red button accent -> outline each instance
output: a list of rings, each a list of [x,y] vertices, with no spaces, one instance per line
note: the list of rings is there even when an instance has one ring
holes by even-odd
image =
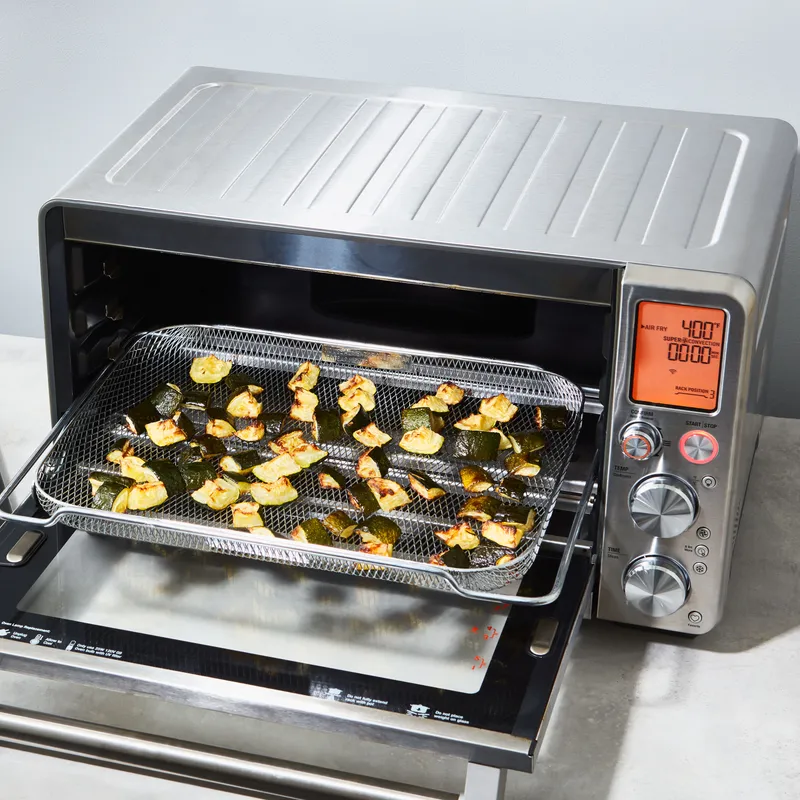
[[[694,464],[705,464],[711,462],[717,457],[719,450],[719,445],[715,437],[711,434],[705,431],[699,430],[693,430],[684,434],[681,438],[679,444],[679,450],[685,459]]]

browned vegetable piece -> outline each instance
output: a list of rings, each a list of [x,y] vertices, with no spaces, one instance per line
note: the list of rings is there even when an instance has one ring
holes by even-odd
[[[410,498],[404,488],[399,484],[394,481],[383,478],[374,478],[367,481],[369,487],[377,499],[381,509],[384,511],[390,511],[395,510],[410,503]]]
[[[229,414],[235,418],[257,418],[262,412],[262,404],[249,389],[248,386],[242,386],[232,394],[227,404],[226,409]]]
[[[345,411],[351,411],[358,406],[368,412],[374,410],[375,406],[375,402],[374,395],[368,393],[362,389],[356,389],[349,394],[339,397],[338,402],[339,406]]]
[[[448,406],[456,405],[462,402],[465,393],[463,389],[456,384],[451,382],[445,382],[438,387],[435,396],[444,401]]]
[[[388,473],[390,466],[388,458],[382,447],[374,447],[362,454],[358,459],[356,467],[356,474],[363,479],[367,480],[373,478],[382,478]]]
[[[316,386],[320,372],[320,368],[309,361],[305,361],[298,369],[287,385],[290,390],[295,391],[299,389],[312,390]]]
[[[468,465],[460,469],[460,476],[463,487],[468,492],[475,494],[487,491],[494,485],[491,477],[486,471],[479,467],[474,465]]]
[[[393,553],[393,545],[391,544],[380,542],[363,542],[359,548],[359,551],[367,554],[380,556],[391,557]],[[373,565],[365,564],[359,566],[363,569],[376,569]]]
[[[418,408],[422,407],[432,409],[430,410],[438,414],[445,414],[449,411],[449,407],[445,401],[436,395],[426,395],[410,407],[414,408]]]
[[[500,506],[499,500],[490,496],[481,496],[468,499],[457,513],[457,517],[462,518],[474,519],[478,521],[483,522],[493,519],[495,514]]]
[[[222,360],[213,355],[195,358],[192,363],[190,370],[190,377],[194,382],[202,384],[209,384],[218,383],[230,373],[232,366],[232,362]]]
[[[253,475],[260,481],[266,483],[272,483],[282,477],[298,473],[303,469],[294,460],[289,453],[283,453],[278,456],[254,467],[252,471]]]
[[[468,522],[462,522],[447,529],[436,531],[433,534],[443,541],[450,547],[460,546],[462,549],[467,550],[473,549],[479,546],[480,540],[478,536],[471,527]]]
[[[145,427],[148,436],[154,444],[160,447],[165,447],[187,440],[187,435],[178,425],[173,419],[165,419],[154,422],[148,423]]]
[[[399,442],[399,446],[406,451],[418,454],[429,455],[434,454],[440,450],[444,444],[444,437],[440,434],[427,427],[423,427],[415,430],[406,432]]]
[[[317,395],[306,389],[300,388],[295,391],[295,398],[290,411],[290,417],[298,421],[305,422],[313,422],[315,410],[319,403]]]
[[[375,423],[371,423],[365,427],[352,433],[355,440],[368,447],[379,447],[391,441],[392,437],[379,429]]]
[[[431,501],[440,498],[446,494],[445,490],[428,475],[421,471],[415,470],[407,473],[408,475],[410,487],[418,494],[426,500]]]
[[[231,506],[232,516],[232,527],[237,528],[253,528],[262,527],[263,523],[259,511],[259,504],[256,502],[241,502]]]
[[[503,547],[513,549],[517,547],[524,534],[523,530],[511,524],[492,521],[488,521],[483,523],[481,530],[481,535],[485,538]]]
[[[355,390],[360,390],[370,395],[374,396],[377,390],[375,384],[370,380],[360,375],[356,374],[348,380],[339,384],[339,391],[344,395],[351,395]]]
[[[518,408],[502,393],[493,397],[482,400],[479,409],[481,414],[501,422],[507,423],[516,415]]]
[[[260,505],[269,506],[274,506],[283,505],[297,499],[298,493],[287,477],[281,477],[277,481],[270,483],[252,483],[250,486],[250,494]]]
[[[493,429],[496,424],[496,420],[482,414],[473,414],[454,423],[454,427],[464,430],[470,430],[489,431]]]

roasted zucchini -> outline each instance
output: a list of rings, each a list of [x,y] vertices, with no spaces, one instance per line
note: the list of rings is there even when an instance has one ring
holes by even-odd
[[[216,470],[209,464],[205,460],[182,464],[179,468],[188,493],[191,493],[201,488],[206,482],[215,480],[217,476]]]
[[[138,483],[129,489],[127,501],[128,509],[133,511],[140,510],[147,510],[158,506],[166,502],[169,496],[166,488],[161,481],[145,483]]]
[[[444,423],[440,416],[431,411],[431,409],[426,407],[414,407],[401,410],[401,421],[403,432],[413,431],[422,428],[428,428],[438,432],[442,428]]]
[[[317,383],[321,369],[316,365],[306,360],[297,370],[287,384],[288,388],[292,391],[300,389],[304,389],[309,391],[314,389]]]
[[[348,435],[353,436],[355,432],[364,428],[370,424],[370,418],[360,405],[355,408],[342,414],[340,417],[343,429]]]
[[[255,450],[248,450],[233,454],[229,454],[223,457],[220,461],[220,467],[223,471],[239,475],[243,475],[248,474],[253,471],[255,467],[262,464],[263,457]]]
[[[288,453],[283,453],[265,462],[257,465],[252,469],[252,474],[260,481],[267,483],[272,483],[283,477],[299,473],[302,469]]]
[[[468,498],[462,507],[457,513],[457,517],[462,518],[473,519],[483,522],[492,520],[500,505],[499,501],[495,498],[490,496],[481,496],[477,497]]]
[[[412,408],[428,408],[432,411],[438,414],[446,414],[449,410],[448,404],[440,397],[436,395],[426,395],[417,402],[412,405]]]
[[[414,491],[426,500],[431,501],[440,498],[446,494],[445,490],[428,475],[421,471],[416,470],[407,472],[410,486]]]
[[[207,416],[210,418],[206,425],[205,432],[209,435],[218,438],[228,438],[235,435],[236,430],[233,425],[233,417],[224,409],[212,406],[207,408]]]
[[[300,523],[291,533],[291,537],[295,540],[310,544],[330,546],[332,543],[330,534],[320,520],[316,518],[312,518]]]
[[[250,476],[245,476],[227,472],[222,475],[236,483],[240,493],[240,497],[250,494],[253,483],[249,480]]]
[[[317,395],[310,391],[305,389],[300,388],[295,391],[295,398],[290,410],[290,417],[295,420],[308,423],[313,422],[315,410],[319,403]]]
[[[92,502],[92,507],[102,510],[120,513],[126,513],[128,506],[129,490],[130,486],[117,480],[112,481],[110,480],[102,483],[93,495]]]
[[[248,528],[248,532],[256,536],[264,538],[276,538],[275,534],[268,528],[264,526]]]
[[[508,524],[520,529],[525,533],[533,528],[536,518],[536,513],[535,509],[519,505],[513,505],[503,504],[497,510],[493,516],[493,521]]]
[[[321,488],[325,489],[340,490],[345,488],[346,484],[346,477],[340,472],[334,468],[329,466],[322,469],[318,475],[318,481]]]
[[[497,421],[482,414],[473,414],[454,423],[454,427],[463,430],[468,430],[489,431],[493,429]]]
[[[323,443],[335,441],[341,437],[343,433],[341,422],[338,412],[334,410],[317,408],[314,412],[311,431],[313,437],[316,442]]]
[[[361,390],[370,395],[374,396],[377,390],[375,384],[370,380],[360,375],[356,374],[348,380],[339,384],[338,388],[341,394],[345,395],[349,395],[357,390]]]
[[[502,451],[512,449],[512,442],[502,429],[498,427],[494,427],[491,432],[497,433],[500,437],[498,451]]]
[[[525,477],[534,477],[539,474],[541,467],[539,457],[534,453],[511,453],[505,460],[505,467],[510,474]]]
[[[541,430],[561,431],[566,429],[569,421],[569,411],[567,408],[558,406],[537,406],[535,410],[535,425]]]
[[[359,482],[348,488],[348,493],[349,499],[354,508],[366,516],[376,513],[381,508],[377,498],[366,482]]]
[[[481,534],[484,538],[494,542],[502,547],[511,549],[515,549],[521,540],[524,534],[523,530],[511,524],[492,521],[482,523]]]
[[[212,459],[224,455],[226,452],[225,445],[216,437],[207,433],[205,433],[196,437],[190,444],[190,448],[197,451],[205,459]]]
[[[249,418],[258,417],[262,412],[262,404],[250,390],[247,386],[242,386],[232,392],[226,405],[226,410],[233,418]]]
[[[190,418],[183,412],[179,411],[173,416],[173,420],[176,424],[184,433],[187,439],[190,439],[194,437],[196,433],[196,429],[194,424]]]
[[[256,502],[241,502],[231,506],[232,516],[232,527],[237,528],[257,528],[263,526],[263,521],[259,512],[259,504]]]
[[[447,407],[461,403],[465,394],[464,390],[456,384],[451,382],[446,382],[439,385],[436,392],[436,396],[447,404]]]
[[[378,556],[391,557],[393,553],[393,545],[380,542],[362,542],[359,548],[359,552]],[[383,567],[378,567],[368,564],[358,565],[361,570],[378,569],[382,571]]]
[[[116,483],[120,483],[124,486],[129,487],[136,482],[131,478],[121,475],[96,471],[89,474],[89,481],[93,496],[97,493],[103,484],[111,482]]]
[[[338,510],[327,516],[322,522],[325,527],[332,535],[345,540],[350,538],[356,530],[357,525],[344,511]]]
[[[195,383],[204,384],[211,384],[218,383],[230,373],[232,366],[232,362],[222,360],[213,355],[205,357],[199,357],[194,359],[190,369],[190,377]]]
[[[177,385],[169,383],[163,383],[156,387],[148,398],[158,412],[162,419],[171,418],[177,413],[183,401],[183,395],[180,389]]]
[[[171,461],[160,459],[149,460],[145,464],[145,468],[151,472],[165,487],[168,497],[177,496],[185,491],[186,487],[179,468]]]
[[[252,377],[244,373],[230,373],[225,379],[225,383],[228,389],[232,392],[237,392],[242,386],[247,387],[251,394],[258,396],[265,390]]]
[[[287,477],[281,477],[272,483],[252,483],[250,486],[250,495],[260,504],[266,506],[280,506],[298,499],[298,494],[295,488]]]
[[[367,412],[374,410],[375,406],[375,402],[374,395],[369,394],[361,389],[356,389],[350,394],[338,397],[338,405],[345,411],[350,411],[359,406]]]
[[[262,440],[265,435],[265,427],[263,422],[257,418],[237,418],[234,423],[235,433],[236,437],[243,441],[250,442],[254,442]]]
[[[148,424],[159,421],[161,418],[157,410],[150,400],[148,399],[125,411],[125,415],[126,424],[130,431],[137,435],[144,433]]]
[[[479,409],[480,413],[493,419],[499,422],[508,423],[516,414],[519,408],[511,402],[503,393],[482,400]]]
[[[184,393],[182,404],[184,408],[195,410],[206,411],[210,403],[210,392],[199,390],[189,390]]]
[[[464,549],[457,545],[455,547],[431,557],[428,563],[438,566],[460,569],[465,569],[471,567],[470,557]]]
[[[366,427],[356,431],[352,434],[354,439],[367,447],[378,447],[386,444],[391,441],[392,437],[379,429],[375,423],[369,423]]]
[[[377,542],[394,546],[401,537],[402,532],[398,525],[392,520],[382,516],[374,515],[365,520],[359,527],[358,532],[361,537],[362,542],[366,543]]]
[[[501,497],[505,499],[520,503],[523,501],[526,489],[525,483],[521,480],[513,476],[506,476],[499,484],[495,486],[495,492]]]
[[[323,460],[328,456],[328,452],[305,440],[300,431],[289,434],[285,434],[274,442],[270,442],[269,447],[277,454],[288,453],[296,463],[303,468],[307,468],[313,464]],[[296,437],[292,434],[300,434]]]
[[[468,522],[461,522],[445,530],[434,531],[434,535],[450,547],[460,546],[463,550],[468,550],[476,548],[480,544],[480,540],[478,536],[473,530]]]
[[[487,491],[492,488],[493,484],[492,478],[486,471],[479,467],[473,465],[469,465],[460,469],[460,477],[463,487],[467,492],[475,494]]]
[[[477,461],[492,461],[497,457],[500,441],[499,433],[491,431],[459,430],[454,441],[453,454],[455,458]]]
[[[356,474],[361,478],[367,480],[373,478],[382,478],[388,473],[390,466],[389,460],[385,452],[382,447],[374,447],[365,452],[358,458],[356,468]]]
[[[402,507],[410,503],[411,500],[406,491],[402,486],[394,481],[383,478],[371,478],[366,483],[375,495],[382,510],[388,512]]]
[[[111,449],[106,456],[106,460],[111,463],[120,464],[122,458],[135,455],[134,448],[129,438],[120,438],[113,444]]]
[[[426,427],[422,427],[415,430],[404,433],[399,443],[400,447],[405,450],[417,454],[430,455],[438,452],[444,444],[444,437],[430,428]]]
[[[544,449],[546,445],[546,440],[544,435],[539,431],[529,431],[527,432],[517,432],[509,433],[508,435],[515,453],[532,453]]]
[[[223,476],[206,482],[202,487],[190,494],[195,501],[218,511],[226,508],[239,500],[240,492],[237,482],[227,477]]]
[[[286,423],[286,415],[279,412],[264,412],[259,416],[259,420],[264,424],[265,435],[272,435],[280,433]]]
[[[156,481],[157,477],[146,465],[144,459],[134,456],[130,456],[121,458],[120,467],[121,475],[138,483],[144,483]]]
[[[506,550],[496,547],[484,544],[473,550],[469,554],[471,567],[476,568],[483,568],[495,566],[499,566],[510,561],[514,558],[513,554]]]

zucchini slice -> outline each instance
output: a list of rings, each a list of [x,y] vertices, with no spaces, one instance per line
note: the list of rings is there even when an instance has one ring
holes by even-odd
[[[350,411],[359,406],[367,412],[374,410],[375,406],[375,402],[374,395],[368,393],[361,389],[356,389],[351,394],[340,396],[338,400],[339,406],[345,411]]]
[[[304,436],[302,431],[292,431],[269,443],[270,449],[278,455],[288,453],[299,466],[306,468],[322,460],[327,457],[328,452],[305,440]]]
[[[372,478],[367,481],[367,484],[376,497],[379,505],[382,510],[387,512],[398,509],[410,503],[411,500],[405,489],[399,484],[389,479],[381,478]]]
[[[182,404],[184,408],[195,410],[206,411],[209,406],[211,397],[210,392],[199,390],[189,390],[184,393]]]
[[[127,504],[129,510],[147,510],[159,506],[166,502],[169,496],[166,488],[161,481],[145,483],[138,483],[129,489]]]
[[[359,404],[357,407],[341,415],[341,421],[343,429],[347,434],[353,436],[355,432],[364,428],[370,424],[370,417]]]
[[[518,411],[518,407],[511,402],[503,393],[482,400],[479,409],[480,413],[493,419],[499,422],[507,423],[511,421]]]
[[[487,521],[482,524],[481,530],[481,534],[484,538],[494,542],[502,547],[513,549],[517,547],[524,534],[523,530],[511,524],[493,521]]]
[[[377,498],[366,482],[360,482],[353,485],[347,490],[350,502],[356,510],[360,511],[363,515],[367,516],[378,512],[381,508]]]
[[[158,481],[157,476],[147,467],[144,459],[134,456],[121,458],[120,467],[121,475],[131,479],[137,483],[144,483]]]
[[[489,474],[481,468],[474,465],[469,465],[460,469],[460,479],[465,490],[470,493],[475,494],[487,491],[493,487],[493,480]]]
[[[401,425],[404,432],[414,431],[420,428],[428,428],[435,431],[440,430],[444,423],[439,416],[426,407],[413,407],[401,410]]]
[[[367,394],[374,396],[377,391],[375,384],[370,380],[358,374],[357,374],[346,381],[339,384],[338,388],[341,394],[345,395],[349,395],[357,390],[361,390]]]
[[[417,454],[430,455],[438,452],[444,444],[444,437],[430,428],[422,427],[415,430],[404,433],[398,445],[406,451]]]
[[[297,370],[287,384],[288,388],[292,391],[296,391],[298,389],[313,390],[317,383],[321,368],[307,360]]]
[[[196,437],[190,444],[190,448],[197,451],[205,459],[212,459],[216,457],[224,455],[226,452],[225,446],[216,436],[205,433]]]
[[[283,477],[299,473],[302,469],[287,452],[282,454],[266,462],[256,465],[252,470],[252,474],[260,481],[264,483],[272,483]]]
[[[500,522],[511,525],[522,530],[523,533],[533,529],[536,519],[536,513],[535,509],[526,507],[519,505],[513,505],[503,504],[498,508],[493,517],[493,521]]]
[[[194,358],[190,370],[190,377],[195,383],[202,384],[214,384],[219,382],[229,374],[233,365],[232,362],[222,360],[213,355],[208,355],[210,356]]]
[[[259,420],[264,424],[265,435],[273,435],[279,433],[284,426],[286,419],[286,415],[279,412],[264,412],[259,416]]]
[[[318,475],[318,481],[321,489],[325,489],[340,490],[345,488],[346,484],[346,477],[339,471],[331,467],[325,467]]]
[[[148,399],[141,402],[128,410],[124,414],[127,426],[132,433],[138,435],[144,433],[147,425],[162,419],[152,402]]]
[[[119,483],[126,487],[130,487],[135,481],[131,478],[116,474],[95,471],[89,474],[89,482],[91,487],[92,495],[96,495],[103,484],[111,482],[114,483]]]
[[[248,532],[256,536],[264,538],[277,538],[273,532],[268,528],[264,526],[259,526],[257,527],[248,528]]]
[[[380,542],[362,542],[359,548],[359,551],[367,554],[387,557],[391,557],[393,553],[393,545]],[[374,569],[384,570],[384,567],[378,567],[368,564],[363,564],[358,567],[365,570]]]
[[[170,418],[176,414],[180,407],[183,401],[183,395],[180,389],[177,385],[170,383],[163,383],[156,387],[148,398],[163,419]]]
[[[234,423],[235,432],[235,436],[243,441],[250,442],[254,442],[262,440],[265,435],[265,427],[263,422],[257,418],[237,418]]]
[[[180,442],[184,441],[188,438],[186,434],[176,422],[172,418],[149,423],[146,426],[147,435],[154,444],[159,447],[167,447]]]
[[[464,390],[456,384],[451,382],[446,382],[439,385],[436,392],[436,396],[443,401],[449,406],[456,405],[462,402],[465,394]]]
[[[250,474],[254,468],[262,463],[263,457],[255,450],[248,450],[233,454],[229,454],[223,457],[220,461],[220,467],[223,471],[240,475]]]
[[[501,505],[496,498],[488,496],[468,498],[457,514],[457,518],[470,519],[474,519],[481,522],[491,521]]]
[[[129,486],[119,481],[106,481],[102,483],[94,494],[92,500],[92,507],[102,510],[120,513],[125,513],[128,508]]]
[[[225,477],[233,481],[237,486],[242,497],[251,493],[251,486],[253,485],[248,478],[250,476],[244,476],[231,473],[224,473],[224,477]]]
[[[482,414],[475,413],[454,423],[454,427],[463,430],[468,430],[489,431],[493,429],[497,421]]]
[[[225,379],[225,383],[228,389],[232,392],[237,392],[242,386],[247,387],[251,394],[256,395],[260,394],[265,390],[252,377],[244,373],[230,373]]]
[[[134,456],[135,454],[134,448],[129,438],[119,438],[112,446],[111,450],[106,454],[106,461],[119,465],[123,457]]]
[[[235,503],[230,507],[232,512],[232,527],[237,528],[256,528],[263,527],[263,521],[259,512],[260,507],[258,502],[248,502]]]
[[[546,445],[546,440],[544,434],[539,431],[529,431],[527,432],[521,432],[509,433],[508,435],[515,453],[532,453],[544,449]]]
[[[512,449],[512,443],[510,439],[503,430],[498,427],[494,427],[491,432],[497,433],[500,437],[498,449],[501,451]]]
[[[262,404],[256,398],[247,386],[242,386],[232,392],[226,405],[226,410],[233,418],[249,418],[258,417],[262,412]]]
[[[311,432],[315,441],[322,443],[335,441],[341,437],[343,433],[340,417],[337,411],[330,409],[323,409],[317,408],[314,413]]]
[[[272,483],[254,483],[250,485],[250,495],[260,504],[266,506],[280,506],[298,499],[298,494],[295,488],[287,477],[281,477]]]
[[[209,419],[206,425],[205,430],[206,435],[220,439],[227,438],[234,436],[236,432],[235,428],[230,422],[223,418],[218,418],[214,417]]]
[[[495,486],[495,490],[498,495],[504,499],[520,503],[523,501],[526,489],[525,483],[521,480],[513,476],[506,476],[499,484]]]
[[[357,525],[344,511],[338,510],[327,516],[322,522],[324,526],[332,535],[345,540],[349,539],[356,530]]]
[[[497,457],[500,441],[500,435],[494,431],[484,431],[460,430],[455,438],[453,454],[456,458],[478,461],[492,461]]]
[[[382,516],[376,515],[370,517],[362,523],[358,530],[362,542],[367,543],[377,542],[394,546],[401,537],[402,532],[398,525],[392,520]]]
[[[369,423],[367,426],[353,433],[353,438],[360,443],[367,447],[379,447],[391,441],[392,437],[379,429],[375,423]]]
[[[428,563],[435,565],[458,569],[465,569],[471,566],[470,558],[466,551],[458,545],[442,553],[432,556]]]
[[[440,498],[446,494],[445,490],[428,475],[421,471],[416,470],[407,472],[410,486],[414,491],[426,500],[431,501]]]
[[[164,486],[167,492],[167,497],[172,497],[182,493],[187,490],[179,468],[170,461],[162,459],[155,460],[150,460],[145,463],[145,468],[152,472]]]
[[[428,408],[432,411],[438,414],[445,414],[449,412],[449,407],[445,401],[440,397],[436,395],[426,395],[420,399],[417,403],[413,404],[411,408]]]
[[[173,420],[176,424],[184,433],[187,439],[190,439],[194,437],[196,433],[196,429],[194,424],[190,418],[185,414],[180,411],[173,416]]]
[[[182,464],[179,468],[188,493],[194,492],[201,488],[206,482],[215,480],[217,476],[216,470],[208,463],[202,460],[194,462]]]
[[[492,546],[483,544],[470,552],[470,563],[473,568],[482,568],[495,566],[499,566],[510,561],[515,557],[507,550]]]
[[[295,398],[290,410],[290,417],[295,420],[309,423],[314,421],[314,413],[319,403],[318,396],[312,392],[302,388],[295,390]]]
[[[311,518],[300,523],[291,533],[291,537],[295,540],[310,544],[332,546],[331,535],[320,520],[315,518]]]
[[[359,458],[356,467],[356,474],[361,478],[367,480],[373,478],[382,478],[388,473],[390,466],[389,460],[385,452],[382,447],[375,447],[363,453]]]
[[[199,489],[193,492],[191,496],[195,501],[217,511],[227,508],[239,499],[240,493],[237,482],[225,476],[207,482]]]
[[[561,431],[567,428],[569,417],[569,411],[566,407],[556,406],[537,406],[535,410],[535,423],[539,430],[546,430]]]
[[[459,546],[464,550],[474,549],[480,545],[480,539],[468,522],[461,522],[445,530],[434,531],[434,535],[445,543],[449,547]]]
[[[534,477],[539,474],[541,467],[540,459],[536,453],[512,453],[505,459],[505,466],[510,474],[525,477]]]

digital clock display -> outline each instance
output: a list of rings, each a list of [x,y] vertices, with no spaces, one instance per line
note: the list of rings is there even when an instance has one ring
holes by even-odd
[[[631,398],[634,402],[708,412],[717,409],[725,330],[725,312],[720,309],[642,301],[638,304],[637,313],[631,388]]]

